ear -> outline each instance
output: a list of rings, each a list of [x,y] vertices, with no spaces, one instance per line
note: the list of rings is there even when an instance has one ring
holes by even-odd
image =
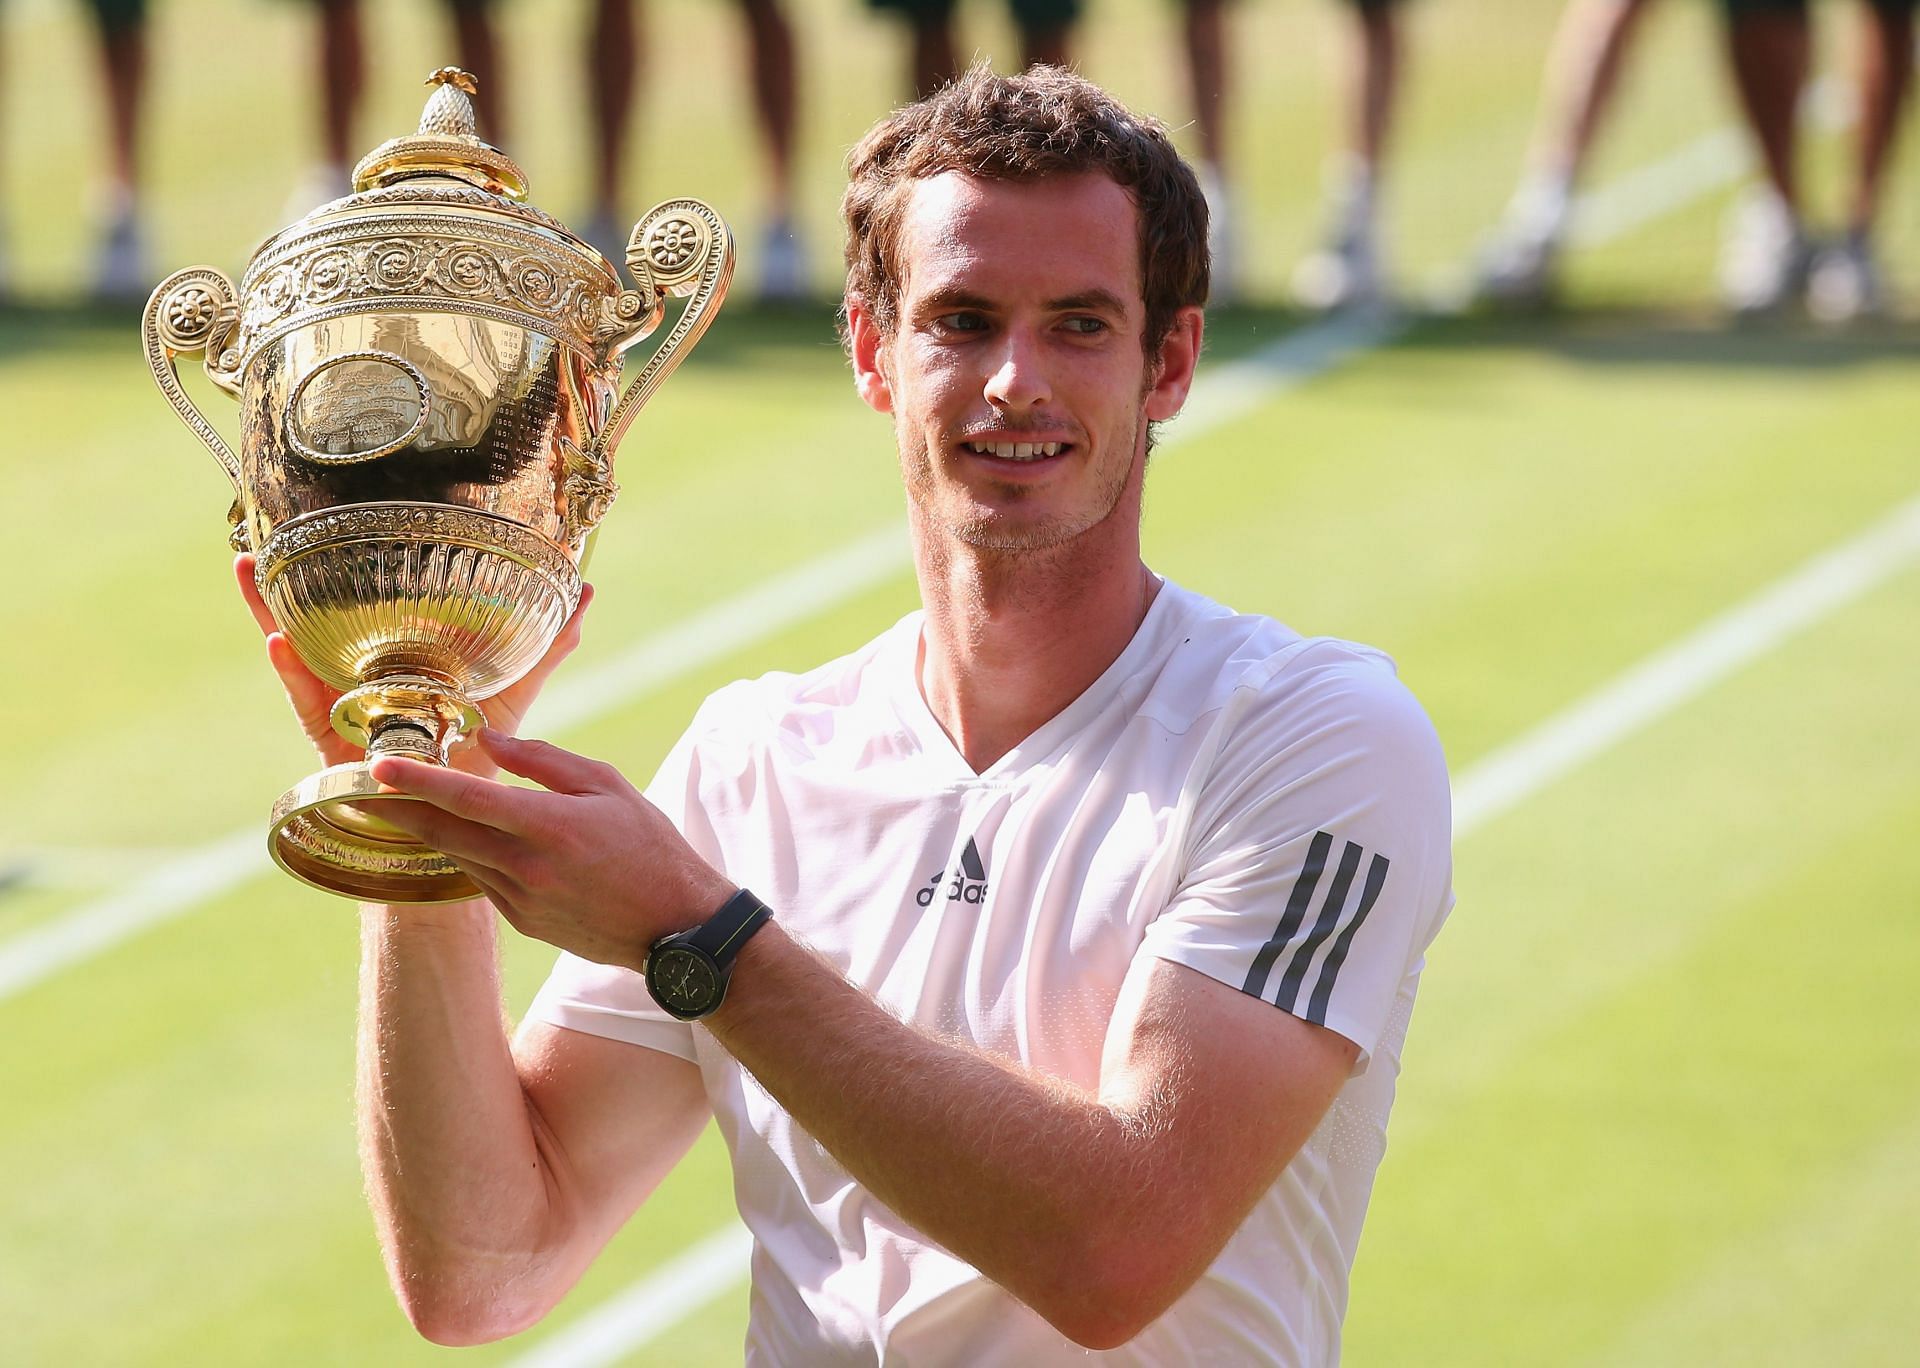
[[[1163,421],[1175,417],[1184,405],[1193,381],[1195,367],[1201,351],[1204,327],[1204,313],[1199,307],[1190,306],[1177,311],[1169,335],[1162,343],[1156,360],[1158,369],[1146,399],[1145,414],[1152,421]]]
[[[891,414],[893,402],[889,383],[882,368],[885,340],[869,308],[862,300],[848,299],[847,312],[850,353],[857,393],[868,406],[881,414]]]

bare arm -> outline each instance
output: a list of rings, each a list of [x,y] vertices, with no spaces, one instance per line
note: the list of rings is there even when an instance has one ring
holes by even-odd
[[[1076,1342],[1098,1349],[1122,1344],[1170,1306],[1203,1272],[1312,1131],[1344,1080],[1358,1051],[1351,1042],[1176,964],[1142,957],[1129,974],[1109,1030],[1097,1094],[917,1030],[896,1020],[774,925],[752,939],[740,957],[729,997],[708,1023],[716,1038],[865,1186],[912,1225],[1011,1291]]]
[[[429,1339],[469,1343],[513,1333],[545,1313],[691,1145],[710,1115],[698,1070],[670,1055],[531,1022],[510,1046],[501,992],[494,908],[479,900],[448,906],[363,906],[357,1082],[360,1147],[369,1196],[393,1286],[410,1319]],[[253,557],[242,555],[234,565],[244,599],[267,638],[268,654],[304,731],[328,765],[358,758],[359,752],[333,732],[327,717],[336,695],[307,670],[276,625],[253,585]],[[492,729],[511,733],[539,687],[580,639],[578,612],[545,658],[521,683],[485,704]],[[494,771],[486,751],[473,747],[455,761],[483,775]]]
[[[441,1343],[474,1343],[516,1333],[544,1316],[697,1138],[710,1113],[696,1066],[671,1055],[533,1022],[508,1043],[498,977],[494,910],[476,902],[441,908],[364,907],[357,1115],[362,1162],[389,1275],[402,1307],[423,1335]]]

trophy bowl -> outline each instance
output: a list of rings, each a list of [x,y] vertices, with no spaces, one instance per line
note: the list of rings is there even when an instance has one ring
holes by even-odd
[[[485,724],[479,704],[521,678],[539,661],[579,602],[587,539],[614,499],[613,452],[637,413],[705,330],[731,282],[734,246],[724,222],[703,202],[670,199],[638,220],[626,248],[629,289],[595,248],[528,203],[521,169],[475,134],[472,76],[451,67],[436,72],[418,133],[386,142],[355,167],[353,190],[263,242],[236,286],[208,266],[177,271],[156,288],[142,317],[143,340],[154,377],[167,401],[222,465],[234,487],[231,545],[256,552],[256,584],[277,625],[314,674],[339,693],[331,723],[368,756],[309,776],[275,802],[268,831],[272,858],[297,879],[342,896],[389,903],[442,902],[479,895],[455,862],[381,819],[364,800],[406,801],[371,779],[370,760],[391,753],[445,765],[449,750]],[[241,423],[237,455],[180,388],[177,359],[198,353],[212,385],[239,400]],[[624,353],[661,328],[670,296],[686,300],[672,327],[622,391]]]

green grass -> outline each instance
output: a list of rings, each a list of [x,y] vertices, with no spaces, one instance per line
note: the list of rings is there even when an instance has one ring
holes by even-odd
[[[1349,1364],[1901,1364],[1920,1337],[1907,1245],[1920,1208],[1920,1037],[1913,1030],[1920,768],[1908,683],[1920,665],[1920,573],[1911,569],[1459,842],[1459,911],[1433,951],[1348,1317]],[[1707,305],[1720,192],[1572,263],[1580,314],[1534,321],[1436,320],[1155,463],[1146,535],[1154,567],[1228,602],[1389,648],[1437,721],[1456,771],[1918,492],[1915,327],[1848,334],[1724,328]],[[354,1164],[350,1095],[355,929],[349,910],[266,875],[0,1005],[10,1044],[0,1071],[0,1311],[10,1364],[424,1363],[450,1357],[412,1337],[385,1287]],[[75,7],[20,5],[1,31],[0,178],[16,281],[35,309],[0,317],[0,394],[11,428],[0,458],[0,630],[0,943],[108,893],[141,850],[181,851],[262,822],[270,798],[311,768],[227,580],[222,477],[153,393],[130,323],[48,306],[84,269],[92,120],[85,36]],[[900,517],[887,426],[856,404],[824,309],[783,316],[733,308],[638,423],[620,455],[623,496],[597,548],[585,664]],[[303,7],[224,0],[160,5],[152,166],[160,266],[210,260],[235,274],[307,159]],[[1410,279],[1459,259],[1503,200],[1524,141],[1551,7],[1532,0],[1433,0],[1415,10],[1418,46],[1390,225]],[[1243,49],[1268,65],[1238,91],[1251,284],[1270,295],[1317,228],[1319,155],[1329,126],[1331,6],[1242,5]],[[759,206],[726,6],[660,2],[635,200],[703,193],[751,233]],[[613,710],[559,740],[645,775],[707,690],[739,674],[806,666],[859,643],[915,601],[905,573]],[[805,212],[817,249],[831,242],[839,154],[895,89],[899,45],[850,2],[808,15]],[[1725,119],[1705,6],[1667,5],[1657,16],[1599,174],[1639,165]],[[528,2],[505,9],[523,82],[514,143],[541,203],[569,215],[582,198],[572,9]],[[554,1316],[557,1327],[728,1218],[726,1156],[711,1134]],[[1113,0],[1085,45],[1088,72],[1177,121],[1184,107],[1170,62],[1140,60],[1173,34],[1161,0]],[[364,141],[411,126],[419,76],[444,55],[430,8],[379,14]],[[735,1360],[746,1302],[735,1290],[635,1356],[636,1364]],[[1250,309],[1214,319],[1214,356],[1243,354],[1298,325],[1286,314]],[[1920,200],[1904,194],[1888,220],[1888,251],[1909,277],[1920,260]],[[511,1004],[529,1000],[552,954],[516,940],[504,952]],[[1004,53],[998,10],[972,6],[969,34]],[[1837,154],[1819,144],[1815,182],[1831,197]],[[520,1343],[460,1355],[505,1362]],[[102,854],[48,864],[58,847]]]

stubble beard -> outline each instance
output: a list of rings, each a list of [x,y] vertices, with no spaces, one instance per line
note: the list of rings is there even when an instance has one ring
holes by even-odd
[[[1133,459],[1117,467],[1101,489],[1094,515],[1085,519],[1059,519],[1025,524],[996,512],[967,517],[947,517],[939,507],[931,458],[923,447],[911,455],[902,445],[900,454],[908,496],[927,520],[958,542],[977,551],[1001,555],[1040,552],[1064,546],[1111,518],[1122,500],[1132,471]],[[1147,423],[1143,409],[1139,411],[1128,445],[1129,452],[1139,450],[1141,428]],[[1017,509],[1026,492],[1022,486],[1011,486],[1012,501]]]

